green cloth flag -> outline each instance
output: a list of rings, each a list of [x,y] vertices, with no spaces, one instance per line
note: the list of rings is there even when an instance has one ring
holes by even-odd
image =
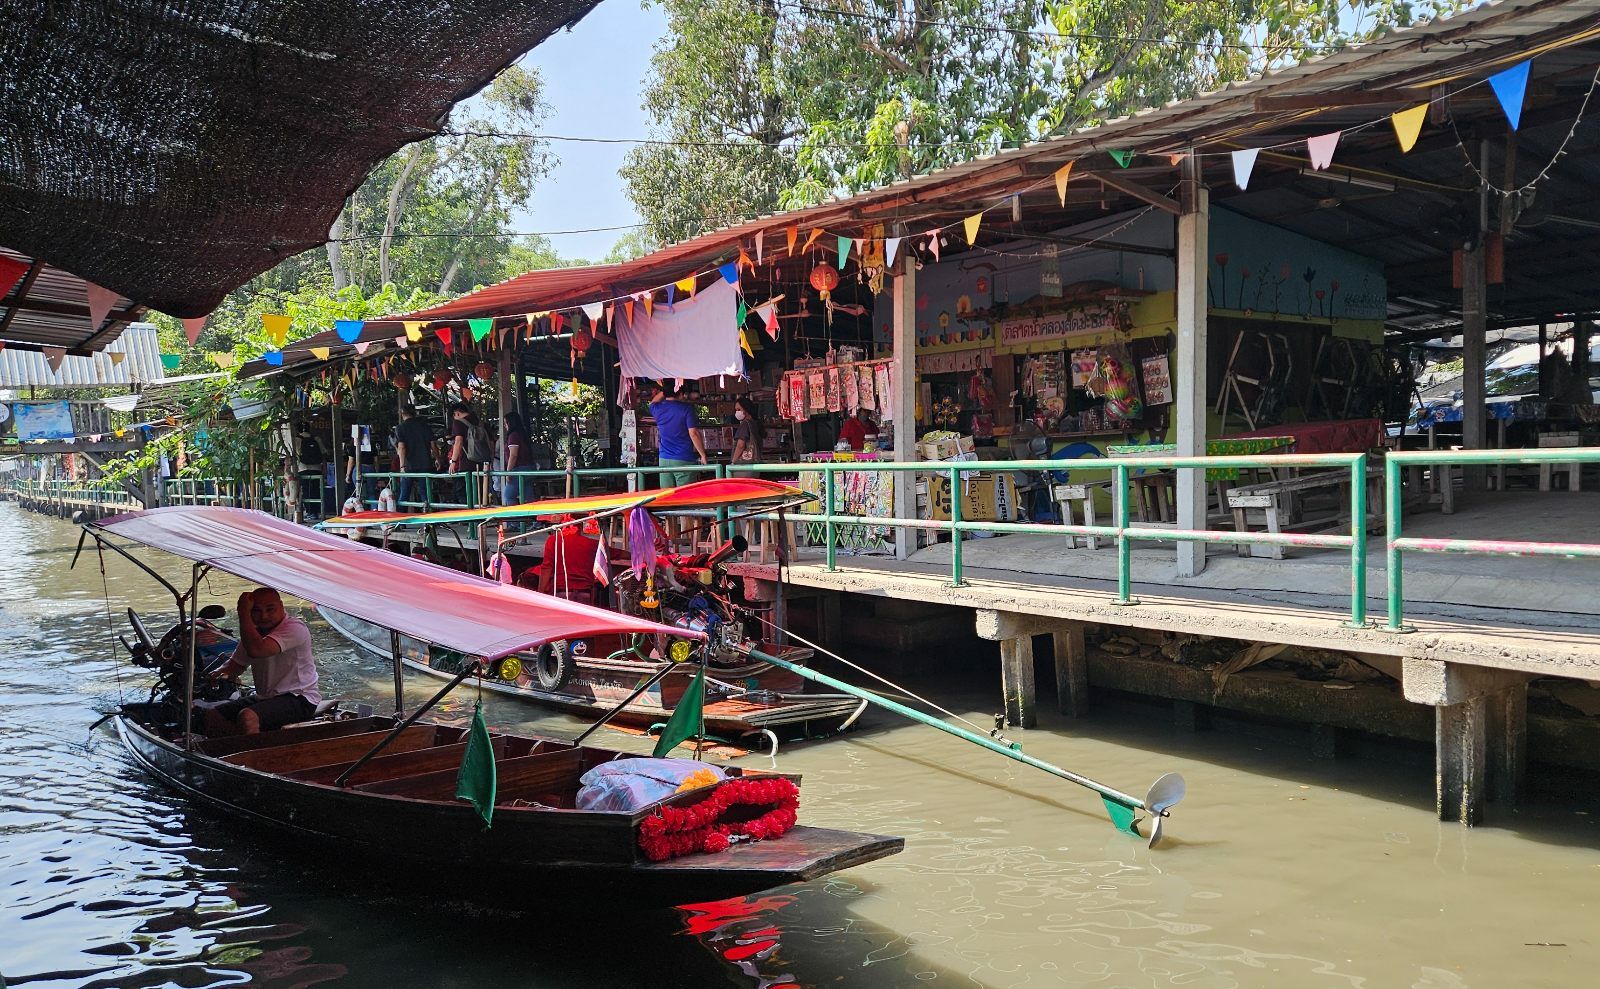
[[[679,701],[664,728],[652,754],[656,758],[665,758],[682,742],[694,737],[700,733],[703,712],[704,672],[703,666],[696,674],[688,689]]]
[[[491,739],[481,708],[481,700],[477,705],[458,776],[456,799],[471,801],[487,828],[491,825],[496,799],[497,775]]]
[[[481,342],[490,334],[493,328],[494,318],[475,318],[467,320],[474,342]]]

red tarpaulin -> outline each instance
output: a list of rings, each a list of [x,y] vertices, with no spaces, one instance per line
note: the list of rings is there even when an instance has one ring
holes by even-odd
[[[1227,434],[1229,439],[1254,437],[1289,436],[1295,439],[1294,453],[1305,454],[1338,453],[1342,452],[1355,453],[1366,452],[1379,446],[1383,435],[1383,423],[1377,419],[1361,419],[1357,420],[1283,424],[1248,432]]]
[[[221,570],[297,597],[465,654],[491,659],[532,648],[549,641],[612,633],[661,633],[683,638],[704,638],[703,634],[667,626],[519,588],[499,584],[340,537],[322,533],[253,510],[205,506],[177,506],[110,517],[92,525],[101,530]]]

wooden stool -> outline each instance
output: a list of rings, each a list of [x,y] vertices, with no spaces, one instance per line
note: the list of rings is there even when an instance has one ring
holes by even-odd
[[[1064,525],[1074,525],[1072,502],[1082,503],[1083,524],[1089,526],[1097,525],[1094,497],[1096,491],[1109,487],[1105,482],[1083,484],[1053,484],[1051,488],[1053,502],[1057,503]],[[1086,547],[1091,550],[1098,550],[1100,537],[1093,535],[1084,536]],[[1069,531],[1066,536],[1068,548],[1076,548],[1078,537]]]
[[[779,533],[777,521],[772,519],[748,519],[740,521],[739,525],[751,551],[756,551],[757,555],[755,558],[758,562],[765,563],[777,560],[779,544]]]
[[[1139,522],[1155,521],[1169,522],[1174,520],[1172,505],[1172,475],[1169,471],[1156,473],[1135,475],[1129,477],[1134,511]]]

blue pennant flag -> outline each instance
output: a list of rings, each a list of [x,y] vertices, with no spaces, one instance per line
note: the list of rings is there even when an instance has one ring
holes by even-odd
[[[729,262],[719,266],[719,272],[726,282],[737,286],[739,279],[737,262]]]
[[[281,367],[284,362],[284,356],[282,352],[277,350],[265,352],[264,357],[267,364],[274,367]]]
[[[362,331],[365,322],[358,320],[335,320],[335,330],[339,338],[346,344],[352,344],[356,342]]]
[[[666,303],[669,311],[673,311],[676,293],[675,285],[669,283],[666,287]]]
[[[1513,130],[1518,129],[1531,67],[1531,61],[1525,61],[1517,65],[1491,76],[1487,80],[1498,99]]]

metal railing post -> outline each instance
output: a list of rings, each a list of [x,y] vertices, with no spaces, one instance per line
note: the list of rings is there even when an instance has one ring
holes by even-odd
[[[1365,517],[1367,510],[1366,486],[1367,480],[1367,455],[1362,453],[1350,467],[1351,477],[1350,508],[1352,517],[1351,528],[1352,543],[1351,550],[1351,627],[1357,628],[1366,627],[1366,596],[1367,534]]]
[[[1131,540],[1128,533],[1129,525],[1129,467],[1125,464],[1114,464],[1113,469],[1113,513],[1114,525],[1117,531],[1116,542],[1118,557],[1118,592],[1113,604],[1124,606],[1136,605],[1138,601],[1131,594]]]
[[[952,587],[965,587],[963,571],[963,538],[961,530],[962,514],[962,494],[959,484],[960,471],[952,467],[949,471],[949,484],[951,496],[951,523],[950,527],[952,543]]]
[[[1385,631],[1402,632],[1411,631],[1403,624],[1403,596],[1402,553],[1397,543],[1402,531],[1401,515],[1402,509],[1401,464],[1398,459],[1390,457],[1385,459],[1386,539],[1386,550],[1385,561],[1388,595],[1388,616]]]
[[[837,570],[837,559],[836,534],[834,518],[835,472],[831,469],[831,465],[817,465],[824,470],[824,494],[825,516],[824,529],[826,548],[826,569],[831,572]]]

